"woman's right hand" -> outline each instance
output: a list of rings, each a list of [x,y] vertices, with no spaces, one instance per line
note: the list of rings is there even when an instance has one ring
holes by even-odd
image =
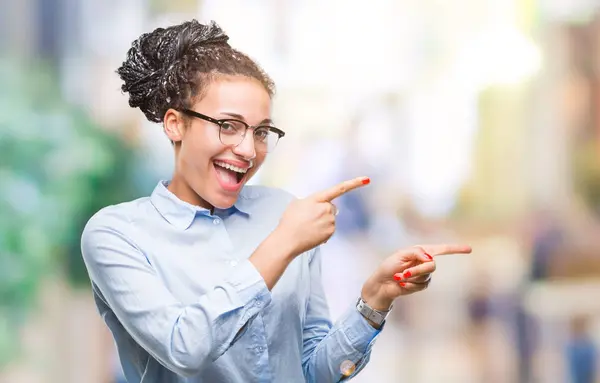
[[[350,191],[369,184],[371,180],[367,177],[359,177],[354,179],[346,181],[328,189],[314,194],[306,198],[295,200],[288,206],[284,213],[276,230],[292,247],[294,255],[298,255],[315,247],[327,241],[335,233],[335,217],[337,209],[331,201]]]

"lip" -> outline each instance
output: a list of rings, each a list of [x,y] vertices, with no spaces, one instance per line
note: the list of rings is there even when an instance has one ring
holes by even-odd
[[[222,183],[220,178],[217,173],[214,162],[212,164],[216,179],[222,189],[226,191],[226,192],[235,193],[239,192],[244,184],[245,184],[248,174],[248,172],[244,174],[244,175],[241,179],[237,184],[232,186],[230,185],[224,184]],[[219,161],[226,162],[230,164],[235,166],[240,167],[240,166],[229,161],[221,160],[217,160]]]

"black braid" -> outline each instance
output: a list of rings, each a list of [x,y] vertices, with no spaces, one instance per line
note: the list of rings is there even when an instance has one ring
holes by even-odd
[[[217,75],[239,75],[254,78],[262,83],[272,97],[275,91],[274,83],[258,64],[246,55],[232,48],[228,43],[228,37],[214,21],[207,25],[201,24],[194,20],[166,28],[157,28],[153,32],[143,34],[133,42],[122,65],[117,71],[123,82],[122,91],[129,93],[129,106],[140,109],[151,122],[162,122],[164,115],[169,108],[181,109],[190,106],[193,98],[202,96],[208,83]]]

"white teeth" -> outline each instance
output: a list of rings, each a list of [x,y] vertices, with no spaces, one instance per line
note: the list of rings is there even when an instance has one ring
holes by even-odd
[[[224,168],[235,171],[236,172],[241,173],[243,174],[247,172],[248,168],[244,169],[245,168],[240,168],[233,165],[229,164],[225,162],[218,161],[214,161],[215,164]]]

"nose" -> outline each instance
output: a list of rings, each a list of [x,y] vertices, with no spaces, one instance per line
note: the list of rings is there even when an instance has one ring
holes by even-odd
[[[254,159],[256,156],[253,133],[252,129],[248,129],[240,144],[233,148],[233,152],[238,155],[248,160]]]

